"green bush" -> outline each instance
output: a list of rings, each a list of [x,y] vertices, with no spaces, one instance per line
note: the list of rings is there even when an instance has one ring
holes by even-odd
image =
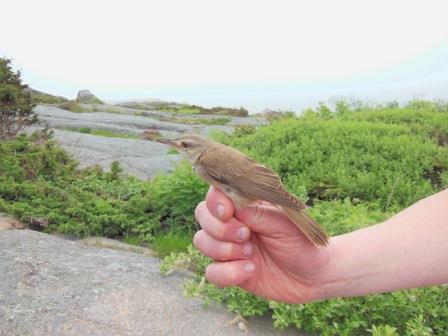
[[[14,214],[35,228],[79,235],[101,235],[123,238],[128,241],[150,243],[162,255],[167,255],[161,268],[167,274],[173,268],[188,268],[194,272],[194,278],[184,285],[187,295],[202,295],[206,303],[213,301],[226,303],[230,310],[247,317],[271,311],[276,328],[294,327],[308,332],[326,335],[444,335],[448,329],[448,286],[431,287],[349,299],[335,299],[301,305],[289,305],[271,302],[253,296],[238,288],[219,289],[204,280],[203,272],[210,261],[191,246],[185,249],[197,227],[194,217],[194,208],[205,196],[207,185],[197,177],[188,164],[182,162],[172,174],[159,174],[150,183],[126,176],[116,162],[108,174],[96,167],[77,171],[76,163],[51,141],[43,141],[41,135],[0,142],[0,210]],[[447,107],[440,103],[415,101],[400,109],[396,104],[369,107],[362,103],[337,103],[334,110],[322,103],[317,110],[308,109],[301,118],[288,116],[258,129],[241,129],[232,137],[216,132],[214,137],[243,151],[277,171],[289,189],[312,206],[310,213],[334,236],[383,221],[394,213],[426,196],[448,187],[448,149],[445,143]]]
[[[334,112],[322,103],[317,110],[309,109],[302,118],[289,117],[272,123],[253,132],[239,132],[232,137],[215,133],[214,138],[237,148],[276,170],[290,190],[313,205],[309,212],[333,235],[341,234],[383,221],[396,212],[422,198],[448,186],[448,150],[444,141],[440,141],[448,130],[446,114],[443,105],[414,102],[403,109],[393,104],[386,108],[380,106],[370,107],[357,103],[355,107],[349,104],[337,104]],[[192,296],[201,295],[206,303],[213,301],[226,303],[229,309],[246,317],[271,312],[274,325],[278,328],[294,327],[307,332],[324,335],[444,335],[448,329],[448,307],[443,303],[448,301],[448,286],[431,287],[349,299],[334,299],[300,305],[290,305],[266,301],[251,295],[238,288],[218,289],[203,278],[204,269],[210,261],[191,247],[188,251],[168,256],[163,262],[161,270],[166,273],[171,269],[189,268],[196,273],[195,278],[185,283],[185,293]]]
[[[406,126],[378,124],[374,123],[339,120],[311,120],[296,118],[278,121],[259,129],[256,133],[241,137],[235,137],[229,140],[230,145],[238,148],[277,171],[289,189],[293,191],[305,187],[311,199],[331,200],[349,198],[376,203],[385,209],[391,206],[404,207],[423,197],[433,193],[441,187],[441,172],[446,171],[448,167],[448,150],[430,141],[414,135]]]
[[[26,127],[36,122],[37,122],[37,116],[33,111],[35,104],[32,98],[27,85],[22,83],[20,71],[14,71],[10,59],[0,57],[0,140],[3,139],[13,138]]]
[[[89,111],[83,108],[78,102],[74,101],[66,101],[68,102],[63,102],[59,104],[58,105],[59,108],[67,110],[72,112],[77,113],[89,112]]]
[[[404,108],[381,108],[364,110],[358,113],[347,113],[341,118],[347,120],[362,121],[366,121],[378,123],[404,125],[408,127],[412,133],[433,139],[440,145],[444,146],[448,146],[448,109],[431,102],[418,101],[414,101]]]
[[[133,177],[123,176],[117,163],[112,164],[111,172],[107,173],[96,167],[83,170],[76,170],[77,164],[68,157],[66,153],[51,141],[40,143],[38,134],[31,137],[22,136],[14,140],[0,142],[0,210],[13,214],[34,228],[49,231],[57,231],[78,236],[97,235],[112,237],[136,236],[150,242],[158,235],[168,232],[183,232],[191,235],[197,228],[192,214],[197,203],[204,197],[207,186],[196,177],[188,165],[180,165],[174,174],[170,175],[163,174],[156,177],[153,183],[141,181]]]

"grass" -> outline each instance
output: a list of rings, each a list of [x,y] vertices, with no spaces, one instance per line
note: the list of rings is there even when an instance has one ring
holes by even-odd
[[[136,135],[123,133],[117,133],[109,130],[85,128],[81,127],[82,128],[65,127],[64,130],[81,133],[88,134],[105,137],[118,138],[136,139],[140,139],[140,137]]]
[[[144,244],[144,241],[140,238],[142,237],[132,236],[127,236],[123,237],[123,242],[130,245],[140,246]]]
[[[166,154],[170,155],[179,154],[179,152],[174,148],[170,148],[167,152]]]
[[[67,110],[75,113],[79,113],[90,112],[90,110],[87,110],[80,105],[80,104],[75,101],[66,101],[68,102],[64,102],[57,105],[59,108]]]
[[[150,247],[156,252],[159,257],[163,258],[173,253],[177,253],[185,250],[190,245],[192,241],[190,236],[184,233],[180,232],[178,233],[169,233],[161,235],[156,236]]]
[[[89,103],[89,105],[88,106],[84,106],[79,103],[75,101],[71,100],[72,101],[65,101],[58,104],[57,105],[59,108],[67,110],[76,113],[84,113],[103,112],[119,114],[122,114],[121,110],[117,107],[110,107],[104,108],[101,103]]]
[[[202,111],[198,108],[195,108],[187,106],[182,106],[182,107],[176,110],[175,113],[179,114],[190,115],[200,114],[201,112]]]
[[[35,90],[31,89],[27,89],[31,94],[34,103],[39,104],[60,104],[68,101],[66,98],[52,95]]]
[[[226,117],[226,116],[214,118],[197,118],[179,117],[167,115],[163,116],[164,115],[153,115],[149,118],[155,119],[161,121],[176,123],[180,124],[201,125],[225,125],[231,121],[231,117]]]
[[[135,109],[151,111],[157,111],[171,113],[175,114],[190,115],[200,114],[203,115],[214,115],[233,116],[246,117],[249,115],[247,110],[243,107],[237,108],[220,107],[206,108],[201,106],[188,104],[182,104],[166,102],[130,102],[119,105],[122,106]]]
[[[175,118],[172,122],[187,124],[193,124],[212,125],[224,125],[230,122],[232,118],[228,117],[221,117],[217,118]]]

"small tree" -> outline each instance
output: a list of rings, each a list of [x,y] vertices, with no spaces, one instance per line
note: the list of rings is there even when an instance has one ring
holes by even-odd
[[[11,60],[4,58],[0,58],[0,139],[14,138],[13,137],[26,126],[31,124],[37,121],[37,117],[33,111],[35,105],[32,100],[30,93],[24,90],[29,86],[22,84],[20,71],[13,71],[11,64]]]

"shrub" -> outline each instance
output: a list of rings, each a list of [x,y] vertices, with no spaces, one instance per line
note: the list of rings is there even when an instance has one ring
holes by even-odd
[[[162,136],[160,132],[161,131],[155,130],[145,130],[142,135],[142,138],[147,139],[145,140],[155,141],[161,137]]]
[[[345,114],[343,117],[344,120],[367,121],[377,123],[402,125],[408,127],[413,134],[435,140],[440,146],[448,146],[448,108],[444,109],[443,105],[439,105],[432,102],[418,101],[414,101],[404,108],[382,108],[366,110],[356,113]]]
[[[446,148],[441,148],[430,141],[414,135],[406,126],[378,124],[340,120],[322,120],[288,119],[275,122],[259,129],[256,133],[242,137],[235,137],[227,142],[277,171],[291,191],[295,191],[300,185],[305,187],[311,199],[331,200],[349,198],[378,203],[383,209],[392,206],[404,207],[441,188],[440,173],[448,169],[448,152]]]
[[[225,302],[230,310],[245,316],[260,315],[270,310],[276,328],[295,327],[311,333],[326,335],[414,335],[445,334],[448,329],[447,311],[448,286],[431,287],[349,299],[335,299],[301,305],[289,305],[271,302],[253,296],[238,288],[219,289],[205,281],[203,273],[210,260],[190,246],[185,251],[170,253],[184,248],[197,227],[194,217],[194,208],[205,196],[207,185],[197,177],[188,164],[182,163],[170,174],[160,174],[149,183],[124,175],[118,164],[114,164],[109,174],[97,168],[76,171],[76,163],[50,141],[37,134],[30,137],[21,136],[14,140],[0,142],[0,210],[14,214],[34,226],[47,231],[55,230],[78,235],[104,235],[112,237],[129,237],[127,241],[151,243],[162,255],[167,255],[161,267],[163,272],[169,273],[171,268],[186,268],[194,272],[192,280],[186,283],[184,289],[188,295],[203,295],[206,304],[212,301]],[[446,108],[438,103],[414,102],[403,108],[376,106],[372,108],[360,103],[336,105],[336,112],[322,104],[317,111],[309,109],[302,118],[287,117],[256,130],[242,131],[233,136],[215,132],[214,138],[238,148],[271,167],[281,175],[289,190],[312,204],[310,212],[332,235],[344,233],[385,220],[397,211],[423,197],[448,186],[448,149],[434,135],[435,129],[443,135],[446,130],[439,124],[445,122]]]
[[[37,121],[37,117],[33,111],[35,105],[33,102],[30,92],[26,90],[28,86],[21,83],[21,73],[12,69],[11,61],[6,58],[0,58],[0,139],[6,139],[15,137],[17,134],[27,126]]]
[[[336,113],[322,103],[317,111],[309,109],[302,118],[290,118],[274,122],[253,132],[236,134],[232,137],[216,133],[214,138],[238,148],[277,171],[282,177],[289,190],[303,198],[308,197],[308,203],[313,205],[309,212],[333,235],[341,234],[383,221],[399,210],[430,194],[448,186],[448,158],[447,149],[439,139],[433,136],[438,129],[442,135],[446,129],[443,109],[438,105],[416,103],[404,108],[367,107],[362,104],[356,104],[356,110],[351,104],[340,104],[336,106]],[[184,285],[186,295],[201,295],[207,305],[210,301],[224,302],[230,310],[245,316],[259,315],[271,310],[274,325],[278,328],[294,327],[313,334],[330,335],[443,335],[448,329],[447,309],[448,286],[438,286],[356,298],[334,299],[300,305],[290,305],[266,301],[251,295],[238,288],[218,289],[203,278],[205,266],[212,262],[191,247],[187,251],[166,257],[161,267],[162,272],[169,273],[170,269],[185,268],[192,270],[196,276]]]
[[[58,106],[59,108],[67,110],[76,113],[78,113],[89,112],[83,108],[78,102],[74,101],[68,101],[58,104]]]

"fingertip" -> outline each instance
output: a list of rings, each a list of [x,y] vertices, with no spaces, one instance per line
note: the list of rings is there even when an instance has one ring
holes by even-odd
[[[205,273],[206,277],[209,281],[222,288],[225,287],[236,286],[241,284],[251,277],[255,272],[255,265],[252,261],[248,260],[236,260],[238,261],[220,262],[216,262],[208,266]]]
[[[212,214],[217,218],[223,221],[228,221],[232,217],[234,212],[234,208],[232,200],[223,192],[219,189],[215,187],[211,186],[207,194],[206,199],[206,203],[207,207]]]

